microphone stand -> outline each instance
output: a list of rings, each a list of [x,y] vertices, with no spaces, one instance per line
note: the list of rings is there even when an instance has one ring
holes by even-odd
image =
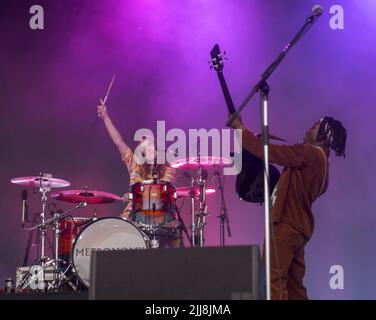
[[[44,222],[37,225],[31,228],[25,228],[25,230],[30,231],[31,231],[42,226],[55,223],[56,221],[61,219],[65,217],[71,212],[77,209],[82,208],[87,206],[87,203],[85,202],[81,202],[81,203],[59,215],[55,216],[54,217],[44,221]]]
[[[236,112],[233,113],[228,119],[226,123],[227,126],[231,126],[231,125],[235,118],[237,118],[248,103],[257,92],[260,92],[265,85],[266,81],[275,70],[285,57],[287,53],[303,36],[312,26],[319,16],[320,15],[313,14],[307,18],[305,23],[298,32],[292,40],[284,47],[282,51],[273,63],[268,66],[262,74],[261,78],[251,90],[251,91],[244,100],[239,107]]]
[[[282,51],[273,63],[267,67],[265,71],[262,73],[261,78],[252,89],[251,91],[239,107],[236,112],[231,115],[226,123],[227,126],[231,126],[232,122],[237,118],[254,95],[258,92],[260,93],[260,107],[263,112],[263,123],[262,132],[264,156],[264,200],[265,208],[264,206],[265,218],[265,245],[266,291],[266,299],[270,301],[271,297],[270,261],[270,225],[271,221],[270,216],[269,166],[269,139],[268,116],[268,100],[269,86],[266,81],[275,70],[285,57],[287,53],[303,36],[312,26],[316,21],[322,12],[318,13],[315,13],[309,16],[294,38],[284,47]]]
[[[224,185],[219,174],[215,174],[218,176],[219,185],[218,189],[220,190],[221,196],[221,212],[220,216],[218,216],[220,219],[220,244],[221,246],[225,246],[225,226],[227,226],[227,232],[229,237],[231,237],[231,230],[229,221],[227,208],[224,195]]]
[[[176,210],[179,223],[179,229],[184,232],[190,244],[192,245],[192,241],[184,222],[184,221],[181,216],[181,213],[178,207],[175,204],[175,210]]]
[[[32,244],[33,237],[34,233],[34,231],[31,231],[28,238],[27,244],[25,250],[25,254],[22,266],[25,267],[26,267],[28,262],[30,251]],[[34,212],[33,218],[31,222],[32,224],[36,223],[37,217],[38,214],[35,214]]]

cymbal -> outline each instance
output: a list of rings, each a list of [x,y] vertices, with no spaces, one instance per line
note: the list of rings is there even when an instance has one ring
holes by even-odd
[[[58,188],[67,187],[71,185],[71,183],[67,181],[61,179],[55,178],[50,178],[38,176],[31,176],[29,177],[24,177],[14,178],[10,180],[12,184],[13,183],[19,185],[30,187],[55,188]]]
[[[92,190],[88,190],[84,189],[85,190],[66,190],[59,192],[51,193],[51,197],[57,200],[73,203],[85,202],[88,204],[105,204],[114,202],[122,200],[122,198],[114,194],[106,192]]]
[[[221,157],[206,156],[202,156],[200,157],[190,157],[176,160],[172,162],[170,162],[170,165],[174,168],[193,168],[206,167],[204,168],[213,167],[222,167],[226,165],[231,165],[233,161],[229,158]]]
[[[200,189],[197,185],[195,188],[189,187],[180,187],[176,188],[176,193],[178,197],[186,197],[191,196],[192,191],[193,192],[195,196],[195,197],[199,195],[200,191]],[[206,195],[215,193],[215,189],[210,188],[206,188]]]

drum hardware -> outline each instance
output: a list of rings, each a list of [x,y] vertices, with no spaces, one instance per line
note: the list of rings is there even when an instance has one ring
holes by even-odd
[[[199,166],[197,172],[197,177],[193,178],[190,174],[186,173],[185,174],[186,177],[190,178],[191,182],[190,192],[187,193],[191,199],[191,236],[190,238],[192,247],[203,247],[205,241],[204,234],[204,230],[206,223],[207,210],[206,199],[207,190],[206,186],[207,174],[207,170],[201,166]],[[196,198],[199,202],[198,212],[196,212]]]
[[[177,193],[183,194],[187,194],[191,199],[191,213],[190,211],[191,219],[191,236],[190,238],[192,247],[203,247],[205,242],[205,234],[204,234],[206,222],[206,216],[208,215],[207,208],[206,199],[206,195],[215,192],[215,190],[207,188],[206,182],[208,174],[207,170],[202,166],[200,164],[200,157],[196,161],[198,165],[195,164],[192,166],[197,167],[197,172],[196,177],[192,177],[188,172],[183,173],[191,182],[190,192],[186,192],[186,188],[177,188]],[[196,212],[196,200],[199,200],[198,212]]]
[[[201,166],[199,166],[198,173],[198,184],[200,189],[199,204],[200,204],[199,209],[197,227],[199,236],[198,237],[199,242],[198,243],[199,247],[203,247],[204,245],[205,240],[204,235],[204,230],[206,223],[207,210],[206,197],[206,182],[208,174],[206,169],[205,169]]]
[[[219,171],[215,171],[213,177],[213,178],[217,176],[218,178],[218,190],[220,191],[221,197],[221,212],[219,216],[217,216],[220,220],[220,244],[221,246],[225,246],[225,226],[227,226],[227,232],[229,237],[231,237],[231,230],[229,221],[227,208],[225,200],[224,193],[225,177],[223,177],[223,183]]]
[[[191,184],[192,192],[190,192],[191,202],[191,246],[194,247],[195,247],[197,242],[196,231],[196,223],[195,214],[196,216],[195,207],[195,199],[196,195],[194,191],[195,191],[196,181],[193,177],[191,180]]]
[[[153,220],[153,224],[150,223],[150,215],[149,218],[149,224],[151,227],[149,231],[151,239],[150,240],[150,247],[153,248],[158,248],[159,246],[159,242],[156,238],[156,232],[157,230],[155,213],[156,211],[156,205],[154,202],[152,205],[153,210],[152,208],[153,215],[152,213]],[[153,184],[151,185],[150,184],[149,193],[149,207],[150,209],[151,193],[152,187],[156,182],[156,180],[153,180]],[[163,191],[166,192],[167,190],[166,186],[167,185],[163,186]]]
[[[205,240],[205,235],[206,217],[209,215],[206,200],[206,196],[215,192],[215,189],[207,188],[207,180],[208,174],[207,169],[216,168],[220,168],[232,164],[232,160],[226,157],[204,156],[197,157],[190,157],[176,160],[170,163],[173,168],[181,168],[196,169],[196,177],[192,177],[188,172],[184,172],[184,176],[189,179],[191,183],[190,187],[176,188],[178,197],[190,196],[191,200],[191,213],[190,211],[191,219],[191,245],[194,247],[198,246],[200,247],[204,246]],[[198,209],[196,211],[196,205],[195,200],[199,201]],[[222,203],[224,198],[222,194]]]
[[[150,247],[153,248],[158,248],[159,246],[159,242],[155,237],[155,233],[153,239],[150,240]]]
[[[39,233],[39,239],[40,247],[38,251],[39,256],[37,259],[37,265],[41,267],[41,274],[38,274],[38,281],[39,288],[44,288],[45,283],[44,270],[46,265],[48,265],[50,259],[45,255],[45,244],[47,236],[47,226],[51,223],[45,220],[46,216],[46,209],[48,197],[47,198],[47,193],[51,191],[51,188],[56,188],[69,186],[71,184],[69,182],[61,179],[53,178],[51,174],[42,174],[41,172],[40,176],[36,176],[15,178],[11,179],[12,183],[25,186],[38,188],[38,190],[41,195],[41,210],[39,214],[40,219],[40,223],[36,226],[31,228],[24,228],[24,230],[29,231],[33,230],[38,229]],[[23,226],[25,219],[25,212],[23,209],[22,216],[22,220]],[[55,258],[57,257],[55,251]]]
[[[47,220],[42,220],[42,222],[35,226],[30,228],[25,228],[26,231],[32,231],[36,229],[43,230],[41,231],[47,233],[47,226],[52,226],[54,235],[54,257],[51,259],[43,255],[37,260],[36,264],[32,266],[31,270],[20,283],[20,287],[16,289],[20,290],[29,285],[35,278],[35,274],[38,281],[38,289],[44,289],[45,281],[45,270],[50,266],[52,266],[54,270],[54,278],[52,282],[47,283],[48,287],[46,289],[52,288],[53,289],[58,289],[65,283],[69,284],[73,290],[77,290],[77,288],[66,274],[72,268],[71,264],[60,258],[60,234],[59,221],[70,214],[73,211],[80,208],[86,207],[88,203],[82,202],[65,212],[55,211],[53,217]],[[29,283],[25,282],[30,278]],[[34,270],[38,271],[34,274]]]

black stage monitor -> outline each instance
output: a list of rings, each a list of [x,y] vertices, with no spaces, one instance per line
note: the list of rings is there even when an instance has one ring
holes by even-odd
[[[160,300],[253,300],[265,298],[263,281],[259,280],[263,270],[260,264],[260,254],[258,245],[246,246],[165,249],[150,249],[107,251],[93,251],[91,257],[89,299]]]

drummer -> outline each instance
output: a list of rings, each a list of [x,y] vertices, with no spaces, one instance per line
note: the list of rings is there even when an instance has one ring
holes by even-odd
[[[109,135],[121,154],[121,158],[127,167],[129,173],[131,186],[141,181],[157,179],[173,183],[175,176],[175,170],[168,164],[157,164],[154,166],[154,159],[157,155],[155,144],[151,137],[146,137],[138,144],[141,149],[145,160],[143,164],[136,156],[125,142],[108,114],[106,105],[100,105],[97,110],[99,115],[103,120]],[[179,247],[183,246],[182,235],[177,221],[175,216],[169,216],[163,215],[153,217],[153,223],[159,225],[156,235],[160,247]],[[130,221],[135,225],[139,227],[149,223],[147,217],[136,212],[132,212],[132,202],[130,201],[120,216]],[[123,198],[128,201],[128,194],[125,194]],[[149,236],[148,231],[144,230]]]

